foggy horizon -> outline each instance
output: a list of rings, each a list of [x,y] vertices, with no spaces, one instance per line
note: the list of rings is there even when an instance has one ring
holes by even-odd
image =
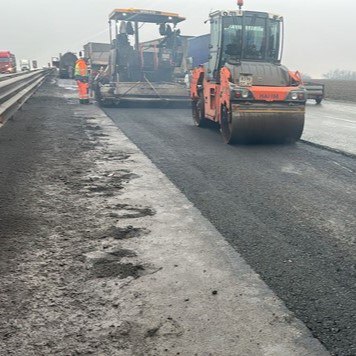
[[[140,0],[122,1],[106,0],[105,2],[96,0],[78,0],[74,3],[70,0],[63,0],[51,4],[43,0],[35,0],[24,4],[23,0],[6,1],[0,0],[2,11],[0,50],[9,50],[15,54],[18,61],[22,59],[38,60],[40,66],[45,66],[52,58],[69,51],[78,53],[87,42],[109,42],[108,24],[108,15],[114,8],[141,8],[161,11],[176,12],[188,19],[179,26],[183,35],[198,36],[209,32],[209,25],[204,23],[211,11],[219,9],[237,9],[236,0],[206,1],[201,0],[189,1],[185,0],[155,1]],[[257,0],[245,0],[244,9],[269,12],[281,15],[285,18],[285,45],[282,63],[292,70],[298,70],[315,78],[320,78],[329,71],[337,68],[356,71],[356,64],[354,60],[356,50],[354,46],[350,46],[348,37],[354,32],[353,10],[356,10],[356,4],[348,0],[341,0],[338,7],[320,0],[312,1],[301,0],[292,3],[280,0],[273,0],[263,3]],[[142,40],[157,38],[158,32],[156,26],[154,31],[142,32]]]

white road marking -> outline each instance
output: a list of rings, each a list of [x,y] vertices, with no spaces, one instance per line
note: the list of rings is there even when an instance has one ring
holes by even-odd
[[[350,123],[356,124],[356,121],[349,120],[345,119],[341,119],[337,118],[339,119],[335,119],[339,121],[344,121]]]
[[[287,165],[282,167],[281,170],[284,173],[299,175],[302,175],[302,173],[298,171],[297,170],[294,165],[290,164]]]
[[[334,164],[346,170],[351,173],[354,173],[354,171],[346,167],[335,161],[332,161]]]

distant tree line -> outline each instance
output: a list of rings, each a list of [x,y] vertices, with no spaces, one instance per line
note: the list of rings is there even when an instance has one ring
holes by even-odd
[[[323,75],[325,79],[340,80],[347,80],[351,81],[356,80],[356,71],[347,70],[335,69],[333,70],[331,70],[327,73]]]

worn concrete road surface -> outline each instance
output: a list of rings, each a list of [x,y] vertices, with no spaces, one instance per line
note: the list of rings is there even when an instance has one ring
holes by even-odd
[[[139,109],[106,109],[108,114],[130,139],[140,147],[218,230],[286,304],[312,331],[334,355],[356,355],[356,181],[356,159],[301,143],[290,146],[228,146],[223,144],[219,131],[213,128],[201,129],[193,127],[189,110]]]
[[[59,88],[53,80],[43,86],[16,117],[8,122],[0,131],[0,355],[30,356],[35,355],[188,355],[275,356],[328,355],[323,346],[248,265],[206,218],[97,107],[78,105],[70,88]],[[282,230],[267,237],[265,241],[279,246],[269,259],[268,271],[282,265],[279,278],[284,281],[283,273],[289,273],[291,293],[306,286],[297,279],[300,272],[299,241],[295,241],[296,256],[288,256],[288,260],[280,261],[286,245],[291,243]],[[233,224],[236,235],[243,243],[248,230],[250,234],[250,248],[240,248],[241,252],[266,249],[266,243],[256,246],[261,227],[251,223],[248,205],[245,218],[241,219],[238,211],[225,215],[227,236]],[[165,146],[166,152],[158,152],[157,161],[165,162],[168,153],[177,178],[186,175],[188,185],[211,189],[200,196],[208,202],[217,189],[210,179],[193,182],[184,165],[185,156],[178,160],[179,150]],[[334,268],[347,266],[349,255],[345,250],[345,266],[336,259],[334,267],[326,266],[317,276],[334,291]],[[344,329],[340,329],[341,343],[328,344],[340,355],[352,350],[352,343]],[[218,188],[223,196],[230,196],[230,202],[247,199],[238,190],[233,191],[222,181]],[[337,309],[342,314],[344,305],[340,304],[327,311],[320,322],[328,328],[332,328]],[[310,282],[309,289],[318,288],[308,270],[303,277]],[[352,299],[351,281],[345,281],[341,294],[348,290]],[[343,236],[329,252],[338,251],[345,242]],[[210,220],[220,229],[221,212]],[[324,309],[322,294],[313,302]],[[162,149],[163,136],[151,143]],[[203,161],[197,161],[192,173],[199,171]],[[167,116],[166,112],[152,112],[160,119]],[[270,225],[277,224],[277,215],[272,215]],[[309,307],[301,303],[297,307],[304,312]],[[287,178],[293,169],[289,165],[285,173]],[[128,115],[121,111],[119,115],[125,121]],[[261,255],[261,268],[266,267],[265,260]],[[265,232],[270,235],[270,228],[266,221]],[[243,189],[252,195],[251,185]],[[279,214],[273,205],[271,214]],[[282,204],[283,196],[275,198]],[[294,276],[290,270],[299,271]],[[353,305],[349,300],[350,313]]]

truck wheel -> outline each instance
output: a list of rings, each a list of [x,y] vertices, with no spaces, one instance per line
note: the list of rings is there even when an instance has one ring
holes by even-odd
[[[319,99],[315,99],[317,105],[321,104],[321,103],[323,99],[321,98],[317,98]]]
[[[193,100],[192,103],[192,113],[193,119],[195,126],[200,127],[205,127],[207,123],[207,121],[205,117],[205,113],[204,102],[202,95],[199,95],[199,99],[197,100]]]

